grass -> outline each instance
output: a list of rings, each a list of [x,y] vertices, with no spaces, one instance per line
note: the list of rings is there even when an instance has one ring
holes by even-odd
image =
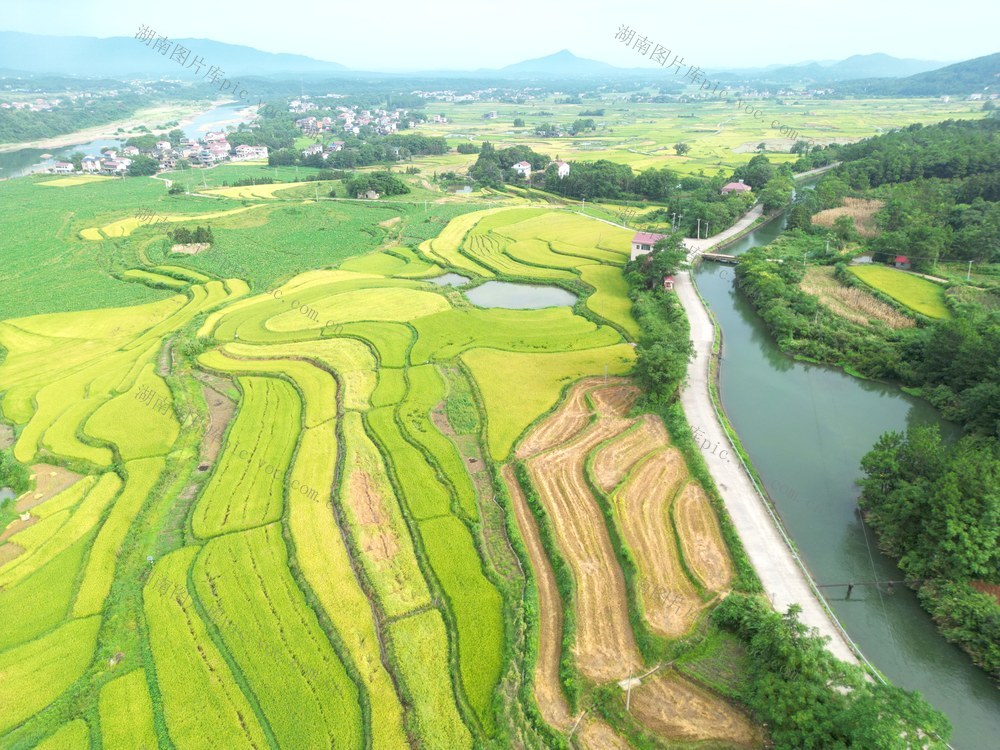
[[[295,546],[295,559],[315,596],[315,607],[323,612],[346,649],[368,694],[371,710],[371,735],[373,747],[402,747],[406,744],[402,706],[389,673],[382,662],[377,631],[370,603],[353,570],[351,556],[327,502],[315,502],[294,493],[289,498],[289,527]],[[332,487],[337,458],[337,448],[333,430],[314,428],[303,433],[291,477],[305,487]]]
[[[96,617],[72,620],[34,641],[0,653],[0,705],[5,706],[0,716],[0,733],[5,733],[49,704],[82,675],[93,656],[100,619]]]
[[[909,309],[932,318],[950,318],[951,314],[944,301],[944,289],[938,284],[903,271],[883,266],[873,265],[869,266],[853,266],[848,269],[866,284],[888,295]]]
[[[420,570],[410,533],[401,513],[399,501],[389,481],[383,459],[364,431],[360,416],[356,413],[344,415],[344,431],[346,449],[343,484],[340,489],[340,503],[354,543],[360,551],[360,561],[383,609],[389,617],[397,617],[429,604],[431,597]]]
[[[199,554],[193,570],[196,592],[209,614],[207,619],[220,630],[222,639],[248,683],[281,747],[316,747],[328,743],[333,736],[343,748],[363,747],[361,716],[358,691],[306,603],[289,571],[286,547],[277,524],[215,538]],[[275,655],[280,654],[282,668],[275,669]]]
[[[144,609],[163,715],[173,743],[179,747],[209,750],[223,743],[229,747],[263,747],[268,744],[255,712],[237,683],[227,661],[212,640],[188,593],[187,576],[198,550],[191,547],[167,555],[156,563],[143,593]],[[197,710],[191,710],[192,700],[197,702]]]
[[[460,671],[462,682],[470,702],[489,735],[495,731],[492,708],[493,699],[501,673],[504,648],[504,628],[501,596],[483,574],[478,553],[465,526],[455,517],[442,517],[420,523],[420,532],[429,562],[443,589],[456,623]]]
[[[413,325],[419,335],[411,354],[413,364],[452,359],[470,349],[483,347],[514,352],[537,353],[595,348],[620,343],[622,337],[611,327],[599,327],[564,307],[533,310],[482,309],[474,308],[452,309],[417,320]]]
[[[242,377],[238,380],[243,396],[241,407],[228,435],[226,447],[218,466],[197,503],[192,520],[192,530],[199,538],[206,538],[238,530],[251,528],[278,520],[283,510],[283,478],[291,460],[300,423],[300,399],[292,387],[285,382],[272,378]]]
[[[36,746],[35,750],[77,750],[81,748],[90,746],[90,733],[87,723],[80,718],[64,725],[58,730],[44,739]]]
[[[136,746],[152,748],[158,745],[154,724],[153,705],[150,696],[144,670],[139,669],[106,683],[100,691],[99,708],[102,744],[108,750],[127,750]]]
[[[433,750],[454,750],[473,747],[472,739],[458,712],[452,687],[447,659],[447,636],[440,614],[434,609],[395,622],[388,627],[392,642],[392,649],[404,675],[410,675],[404,680],[407,691],[413,698],[417,729],[421,740],[420,746]]]

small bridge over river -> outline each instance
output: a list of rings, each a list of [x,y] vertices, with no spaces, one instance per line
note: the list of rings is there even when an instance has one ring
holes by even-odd
[[[715,253],[705,252],[700,254],[700,257],[706,260],[721,263],[733,265],[737,265],[737,256],[720,253]]]

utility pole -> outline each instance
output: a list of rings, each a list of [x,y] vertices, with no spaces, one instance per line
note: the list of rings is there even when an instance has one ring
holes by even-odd
[[[701,239],[700,232],[701,218],[697,219],[698,224],[697,225],[697,231],[696,233],[697,239]]]
[[[676,230],[677,213],[673,211],[672,216],[672,228]]]
[[[969,281],[971,277],[971,269],[973,261],[971,259],[969,262],[967,273],[967,281]]]

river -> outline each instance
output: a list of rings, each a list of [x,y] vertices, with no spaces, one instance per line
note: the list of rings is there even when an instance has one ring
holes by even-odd
[[[30,148],[7,152],[0,152],[0,179],[20,176],[44,170],[56,162],[68,160],[70,155],[77,152],[98,156],[103,148],[120,148],[122,143],[115,139],[99,139],[74,145],[47,150]],[[242,119],[238,111],[247,107],[246,102],[231,102],[212,107],[196,116],[181,128],[188,138],[201,139],[208,130],[221,129]],[[42,154],[50,154],[51,158],[42,158]]]
[[[797,362],[781,353],[744,295],[735,288],[732,268],[703,261],[692,276],[722,328],[722,361],[720,367],[720,396],[725,410],[767,488],[799,552],[819,584],[897,580],[903,577],[892,561],[878,553],[872,531],[861,523],[856,507],[860,459],[886,430],[904,431],[911,424],[937,423],[946,434],[956,434],[956,428],[942,420],[933,408],[891,386],[859,380],[834,369]],[[952,745],[960,750],[996,747],[1000,736],[1000,692],[960,649],[945,641],[909,589],[897,585],[892,592],[886,585],[856,587],[848,600],[844,588],[826,589],[828,601],[848,633],[868,658],[893,684],[921,692],[928,701],[948,716],[954,728]],[[773,240],[783,227],[784,217],[748,235],[722,252],[736,255]]]

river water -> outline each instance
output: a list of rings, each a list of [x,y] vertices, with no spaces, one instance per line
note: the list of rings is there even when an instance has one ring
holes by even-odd
[[[692,275],[722,329],[723,341],[719,391],[723,406],[769,492],[799,552],[819,584],[897,580],[903,577],[892,561],[878,553],[873,532],[861,523],[856,507],[860,459],[886,430],[904,431],[911,424],[938,423],[947,435],[958,431],[941,419],[933,408],[891,386],[859,380],[837,370],[796,362],[781,353],[744,295],[735,288],[732,268],[703,261]],[[835,614],[869,660],[896,685],[921,692],[928,701],[948,716],[954,727],[952,746],[964,750],[997,747],[1000,742],[1000,692],[962,651],[945,640],[907,587],[857,586],[848,600],[845,587],[824,589]],[[784,217],[759,229],[722,252],[736,255],[773,240],[783,227]]]
[[[8,152],[0,152],[0,179],[20,176],[48,168],[57,161],[66,161],[71,154],[78,152],[88,155],[99,156],[102,148],[120,148],[122,143],[115,139],[99,139],[84,143],[48,150],[31,148]],[[192,122],[181,128],[187,138],[198,139],[203,137],[208,130],[221,129],[242,119],[238,111],[247,106],[245,102],[232,102],[213,107],[195,117]],[[42,154],[50,154],[51,158],[42,158]]]

